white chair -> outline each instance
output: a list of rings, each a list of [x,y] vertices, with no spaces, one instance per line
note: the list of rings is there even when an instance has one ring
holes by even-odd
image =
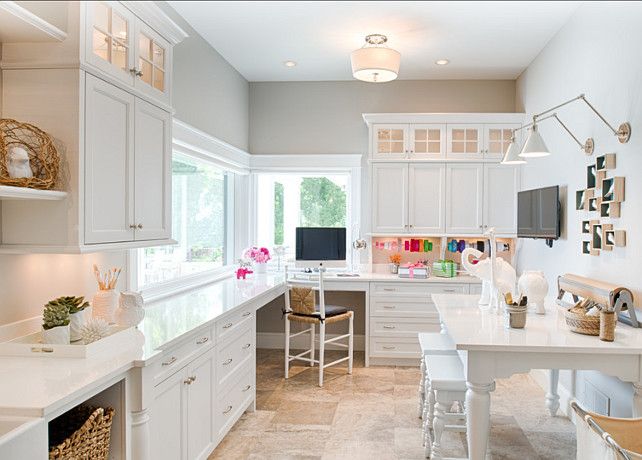
[[[285,379],[289,378],[289,362],[296,360],[309,362],[310,366],[319,365],[319,386],[323,387],[323,377],[324,369],[348,360],[348,373],[352,374],[353,362],[353,312],[345,307],[326,305],[324,289],[324,268],[319,268],[318,282],[303,280],[289,279],[286,266],[285,273],[287,288],[285,298]],[[306,333],[310,333],[310,348],[296,355],[290,355],[290,339]],[[324,360],[325,356],[325,348],[328,343],[333,343],[337,346],[348,349],[347,356],[326,364]],[[326,340],[326,325],[342,321],[349,321],[349,332]],[[291,335],[291,322],[303,324],[309,324],[309,327]],[[315,325],[319,326],[318,346],[319,350],[319,359],[315,359]],[[347,338],[348,344],[337,342]],[[318,293],[318,305],[315,298],[315,293]]]
[[[434,397],[434,415],[432,421],[432,444],[430,438],[430,429],[425,431],[425,456],[434,459],[443,459],[441,444],[443,431],[466,432],[465,412],[451,412],[452,404],[465,400],[466,388],[466,381],[463,366],[458,355],[448,355],[429,355],[425,356],[426,365],[427,393],[429,397]]]
[[[427,403],[425,390],[426,376],[425,370],[426,370],[424,357],[427,355],[456,355],[457,353],[454,344],[451,339],[447,334],[439,332],[432,332],[430,333],[419,333],[418,338],[421,350],[421,361],[420,366],[421,374],[418,395],[419,393],[418,417],[428,420],[423,414],[427,409],[426,404]]]

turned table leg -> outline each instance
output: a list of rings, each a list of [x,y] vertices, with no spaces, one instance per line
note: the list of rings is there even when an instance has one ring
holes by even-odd
[[[147,409],[135,412],[131,412],[131,435],[132,439],[131,446],[131,451],[132,459],[141,460],[151,460],[150,447],[150,434],[149,425],[150,417]]]
[[[558,387],[559,377],[559,369],[550,369],[549,374],[549,386],[548,391],[546,395],[546,406],[551,416],[555,416],[560,406],[559,401]]]
[[[492,381],[487,383],[479,383],[467,382],[466,403],[467,435],[467,439],[469,455],[469,460],[485,460],[490,430],[490,392],[495,390],[495,383]]]

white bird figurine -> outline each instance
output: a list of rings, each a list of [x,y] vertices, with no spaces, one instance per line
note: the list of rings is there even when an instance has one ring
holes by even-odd
[[[7,161],[7,169],[8,173],[11,178],[29,178],[34,177],[30,165],[28,152],[23,148],[14,146],[9,149]]]

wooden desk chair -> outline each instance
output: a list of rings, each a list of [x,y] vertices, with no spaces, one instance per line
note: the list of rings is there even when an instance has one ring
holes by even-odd
[[[326,305],[324,291],[324,269],[320,267],[318,280],[300,280],[288,278],[288,271],[286,266],[285,272],[286,286],[284,319],[285,317],[285,378],[289,378],[289,361],[299,360],[309,362],[310,366],[319,365],[319,386],[323,387],[323,369],[348,360],[348,373],[352,374],[353,360],[353,312],[345,307]],[[296,355],[290,355],[290,339],[306,333],[310,333],[310,348]],[[324,360],[325,346],[330,343],[348,349],[348,356],[339,359],[326,364]],[[326,325],[349,320],[349,332],[326,340]],[[291,322],[309,324],[309,327],[291,335]],[[315,325],[319,326],[318,344],[319,348],[319,358],[315,360]],[[348,339],[348,343],[338,343],[338,340]],[[318,291],[318,306],[315,298]]]

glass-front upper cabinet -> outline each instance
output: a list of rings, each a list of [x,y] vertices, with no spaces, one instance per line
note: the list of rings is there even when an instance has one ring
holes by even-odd
[[[136,88],[148,94],[152,97],[169,102],[169,71],[171,68],[171,49],[170,44],[152,29],[143,23],[139,23],[137,28],[136,37],[136,72],[137,78],[135,84]]]
[[[85,59],[89,64],[110,75],[128,84],[133,84],[135,76],[132,70],[133,64],[133,52],[131,44],[131,35],[135,17],[132,13],[117,2],[86,2],[86,14]]]
[[[494,159],[501,159],[506,152],[511,141],[513,129],[519,128],[520,124],[485,124],[484,134],[485,144],[484,150],[485,158]],[[519,142],[521,132],[516,132],[516,139]]]
[[[448,139],[447,140],[447,157],[451,159],[484,159],[483,129],[483,125],[475,124],[461,124],[455,125],[449,124],[447,128]]]
[[[410,126],[410,144],[409,148],[410,158],[444,158],[446,151],[446,126],[442,124],[414,124]]]
[[[372,145],[373,143],[373,157],[379,159],[406,159],[409,153],[408,140],[408,125],[404,124],[387,124],[385,125],[374,125],[372,130],[373,134]]]

